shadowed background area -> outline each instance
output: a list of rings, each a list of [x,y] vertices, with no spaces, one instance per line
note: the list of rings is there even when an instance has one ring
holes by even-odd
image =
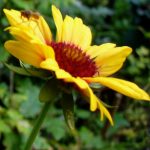
[[[0,149],[5,150],[22,150],[23,147],[35,120],[40,112],[42,104],[38,101],[38,97],[40,88],[43,84],[43,81],[36,78],[30,78],[13,73],[4,66],[2,62],[7,62],[15,65],[19,65],[18,60],[7,53],[4,48],[3,45],[6,40],[11,39],[10,35],[3,29],[9,25],[4,15],[2,8],[22,10],[31,10],[39,13],[44,16],[54,34],[56,31],[52,17],[51,10],[51,5],[54,4],[60,9],[64,16],[67,14],[73,17],[77,16],[83,19],[84,23],[91,28],[93,36],[92,44],[100,45],[100,44],[108,42],[115,43],[119,46],[127,45],[133,48],[133,53],[128,58],[122,69],[118,73],[113,76],[128,80],[134,82],[148,92],[150,92],[150,31],[149,27],[150,13],[150,5],[149,0],[82,0],[33,0],[10,0],[0,0],[0,74]],[[91,113],[89,110],[89,105],[79,97],[76,102],[77,104],[75,108],[76,127],[80,136],[80,141],[71,136],[67,128],[63,115],[60,101],[56,101],[50,110],[39,134],[34,144],[34,150],[51,150],[55,149],[60,150],[79,150],[77,149],[86,150],[146,150],[150,150],[150,118],[149,114],[150,110],[150,103],[142,101],[134,101],[115,92],[107,88],[102,88],[101,90],[95,91],[106,103],[117,107],[113,107],[109,109],[114,118],[115,127],[111,127],[108,121],[101,122],[99,119],[99,112]]]

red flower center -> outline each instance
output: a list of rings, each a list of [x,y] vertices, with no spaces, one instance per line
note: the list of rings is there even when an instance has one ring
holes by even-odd
[[[56,61],[57,61],[60,68],[65,70],[65,71],[70,73],[72,76],[77,77],[92,77],[97,71],[96,65],[94,61],[84,52],[78,47],[73,44],[62,42],[57,43],[55,42],[51,42],[50,46],[52,46],[55,52]]]

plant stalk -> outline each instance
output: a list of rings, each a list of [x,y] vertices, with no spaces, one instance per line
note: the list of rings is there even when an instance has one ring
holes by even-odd
[[[33,128],[29,137],[25,146],[24,150],[31,150],[33,143],[37,135],[44,120],[51,104],[51,101],[50,101],[46,103],[45,103],[38,118],[37,119]]]

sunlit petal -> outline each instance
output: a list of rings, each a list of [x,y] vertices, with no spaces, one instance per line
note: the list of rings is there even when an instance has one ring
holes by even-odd
[[[26,63],[30,64],[34,66],[39,67],[40,64],[42,60],[42,58],[40,54],[40,52],[39,54],[36,48],[35,50],[35,47],[31,45],[24,43],[16,41],[7,41],[4,46],[5,46],[5,47],[8,51],[9,52],[14,56],[23,61]]]
[[[61,41],[63,42],[67,42],[71,43],[72,32],[73,28],[74,21],[73,18],[69,17],[71,16],[66,16],[63,23],[62,30],[62,36]]]
[[[132,49],[130,47],[125,46],[121,47],[111,48],[107,49],[107,46],[106,49],[100,49],[101,53],[100,51],[99,56],[96,57],[95,60],[94,60],[98,69],[98,76],[108,76],[114,73],[119,70],[122,66],[124,62],[125,61],[127,56],[132,52]]]
[[[56,61],[52,59],[49,58],[41,62],[40,67],[47,70],[54,71],[59,70],[59,67]]]
[[[10,30],[9,31],[16,39],[17,40],[25,42],[30,42],[41,43],[41,45],[44,41],[44,39],[43,38],[39,39],[40,38],[36,36],[33,32],[33,30],[31,30],[28,28],[24,26],[15,27],[13,26],[6,29]]]
[[[91,30],[86,26],[84,25],[81,19],[76,17],[74,20],[73,30],[72,31],[72,35],[71,42],[77,45],[83,50],[84,50],[89,46],[90,46],[92,38]]]
[[[54,20],[57,30],[57,41],[61,41],[62,36],[62,32],[63,20],[61,13],[59,10],[60,9],[57,9],[53,4],[52,8],[52,12]]]
[[[86,54],[87,52],[88,56],[89,54],[92,59],[98,56],[103,54],[104,52],[106,55],[107,51],[109,54],[109,50],[110,52],[112,48],[113,49],[116,45],[117,44],[110,43],[106,43],[98,46],[97,45],[91,46],[86,49]]]
[[[111,124],[113,125],[113,121],[111,116],[109,112],[101,102],[95,95],[89,86],[83,79],[79,78],[75,78],[71,76],[71,75],[66,72],[62,70],[57,70],[56,73],[56,75],[58,79],[62,79],[66,82],[73,83],[75,83],[81,92],[82,95],[86,97],[85,98],[90,104],[90,110],[92,111],[96,111],[94,110],[99,109],[101,114],[101,120],[103,120],[104,115],[108,118]]]
[[[35,43],[30,43],[30,44],[26,42],[14,41],[6,41],[4,47],[5,45],[5,47],[8,51],[9,52],[14,56],[23,61],[26,63],[30,64],[36,67],[40,67],[40,63],[44,60],[48,58],[55,59],[54,52],[52,48],[48,46]]]
[[[150,98],[149,95],[143,90],[140,88],[135,84],[131,82],[115,78],[109,77],[97,77],[95,78],[86,78],[84,79],[88,81],[89,82],[94,82],[99,83],[105,86],[122,94],[130,97],[135,99],[144,100],[148,100],[149,102]]]
[[[43,36],[45,41],[47,42],[45,43],[49,42],[49,44],[52,40],[52,34],[50,29],[48,25],[43,17],[40,17],[38,23],[39,29],[41,32]]]
[[[15,10],[11,9],[13,10],[3,9],[4,12],[8,20],[12,27],[13,26],[17,25],[23,22],[22,21],[22,20],[20,11]]]

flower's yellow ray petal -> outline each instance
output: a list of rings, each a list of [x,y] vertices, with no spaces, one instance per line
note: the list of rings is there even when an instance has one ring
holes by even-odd
[[[119,61],[121,62],[117,62],[121,64],[111,64],[109,65],[105,64],[107,65],[102,65],[99,69],[97,73],[96,72],[95,77],[98,76],[104,76],[102,77],[111,75],[119,70],[123,65],[122,61],[124,60]]]
[[[4,12],[8,20],[11,25],[11,26],[15,26],[22,23],[21,14],[20,12],[12,9],[13,10],[3,9]]]
[[[68,73],[61,69],[62,70],[58,70],[54,73],[56,73],[56,77],[59,79],[63,79],[66,82],[74,83],[78,86],[81,91],[82,95],[84,95],[86,98],[89,103],[90,101],[90,109],[91,111],[95,111],[98,108],[100,110],[101,114],[101,120],[103,120],[103,115],[105,115],[109,120],[112,125],[113,125],[113,121],[111,116],[107,109],[105,107],[100,101],[94,94],[92,90],[90,88],[88,84],[82,79],[78,77],[79,78],[75,78],[73,77]]]
[[[64,79],[62,80],[69,81],[69,80],[72,81],[73,79],[73,77],[67,72],[62,69],[60,69],[55,72],[57,78],[60,79]]]
[[[85,25],[83,25],[82,29],[81,33],[82,31],[82,37],[80,41],[79,40],[79,45],[81,48],[82,49],[85,51],[85,49],[91,45],[92,37],[91,31],[89,27]]]
[[[76,17],[74,20],[73,31],[72,32],[72,36],[71,40],[74,44],[79,45],[80,37],[81,39],[81,33],[83,32],[81,32],[83,24],[82,20],[81,19]]]
[[[36,67],[40,67],[40,63],[44,60],[48,58],[50,58],[54,60],[55,59],[55,55],[53,49],[51,47],[44,45],[35,43],[31,43],[16,41],[7,41],[4,45],[8,52],[9,52],[14,56],[19,59],[25,62],[26,63],[30,64]]]
[[[74,83],[78,86],[82,93],[84,95],[90,98],[90,107],[91,111],[95,111],[97,107],[97,101],[95,101],[95,99],[94,95],[92,91],[89,87],[87,83],[83,80],[79,78],[75,78],[73,77],[67,72],[61,69],[59,71],[58,69],[55,73],[57,78],[60,79],[64,80],[66,82],[70,83]]]
[[[25,42],[30,42],[34,41],[36,43],[41,43],[41,44],[45,41],[42,42],[38,37],[34,35],[34,33],[27,28],[25,27],[15,27],[14,26],[7,28],[9,31],[17,40]]]
[[[50,43],[52,40],[52,34],[50,29],[44,18],[41,16],[40,17],[38,23],[39,28],[43,36],[46,43]]]
[[[35,43],[31,43],[31,47],[33,45],[38,51],[39,52],[41,53],[41,56],[43,59],[44,60],[49,58],[55,60],[55,54],[53,48],[49,46],[41,44]]]
[[[78,46],[83,50],[84,50],[88,47],[90,46],[92,38],[91,29],[90,31],[89,27],[85,26],[82,21],[81,19],[76,17],[74,20],[74,23],[72,31],[72,35],[71,42],[76,45]]]
[[[89,57],[92,58],[92,59],[100,55],[102,55],[103,51],[105,51],[105,53],[110,53],[108,52],[112,50],[110,49],[113,49],[116,45],[117,44],[109,43],[104,43],[106,44],[102,44],[98,46],[97,45],[91,46],[86,49],[86,53],[91,56]]]
[[[90,87],[89,86],[84,80],[80,78],[76,78],[75,82],[82,91],[83,95],[85,95],[90,101],[90,109],[91,111],[95,111],[97,108],[97,103],[98,99],[97,98],[94,94]]]
[[[150,97],[145,91],[140,88],[135,84],[131,82],[120,79],[109,77],[97,77],[93,78],[83,78],[89,82],[94,82],[99,83],[110,88],[111,89],[112,89],[122,94],[130,97],[136,99],[142,100],[146,100],[150,101]]]
[[[40,67],[39,66],[42,60],[41,55],[37,52],[37,48],[36,50],[35,47],[29,44],[21,43],[23,42],[13,41],[8,41],[4,44],[6,45],[4,45],[8,52],[9,52],[14,56],[19,59],[25,62],[26,63],[30,64],[36,67]]]
[[[82,94],[88,98],[90,102],[90,110],[93,111],[94,111],[98,108],[100,110],[101,116],[101,120],[103,120],[103,116],[105,115],[109,120],[112,125],[113,125],[113,121],[111,116],[109,112],[101,102],[95,95],[89,86],[84,80],[80,78],[76,78],[74,82],[75,82],[75,83],[80,89]]]
[[[111,116],[107,109],[105,107],[100,101],[94,94],[92,90],[90,88],[88,84],[82,79],[78,77],[79,78],[76,78],[72,77],[69,73],[61,69],[58,70],[54,73],[56,73],[56,77],[59,79],[63,79],[65,82],[74,83],[78,86],[81,91],[82,95],[84,95],[86,98],[88,102],[89,100],[90,104],[90,109],[91,111],[95,111],[98,108],[100,110],[101,114],[101,120],[103,120],[103,115],[105,115],[109,120],[112,125],[113,125],[113,121]]]
[[[108,76],[114,73],[119,70],[122,66],[124,62],[125,61],[127,56],[132,52],[132,49],[130,47],[124,46],[122,47],[118,47],[110,49],[104,49],[102,50],[100,55],[95,58],[95,60],[94,60],[98,69],[98,76]]]
[[[49,40],[50,40],[50,42],[52,37],[51,32],[47,24],[42,16],[38,16],[40,17],[36,19],[31,16],[31,18],[24,18],[21,14],[21,12],[14,10],[10,10],[4,9],[4,13],[6,14],[8,20],[11,25],[11,26],[16,27],[24,31],[24,32],[28,32],[30,34],[35,34],[33,35],[40,39],[43,43],[45,43]]]
[[[57,30],[57,41],[60,42],[61,41],[62,33],[63,20],[60,10],[59,12],[59,8],[58,10],[53,4],[52,6],[52,12],[54,20]]]
[[[112,126],[114,124],[111,116],[109,112],[104,106],[103,104],[98,101],[98,108],[100,109],[101,115],[100,113],[101,118],[100,118],[102,122],[104,118],[104,113],[105,115],[109,120]]]
[[[63,23],[62,30],[62,37],[61,41],[64,42],[72,43],[71,42],[72,33],[74,21],[70,16],[66,16]]]
[[[52,11],[54,20],[57,30],[57,41],[60,42],[68,42],[80,47],[80,48],[84,50],[85,49],[91,44],[92,37],[91,30],[87,26],[83,24],[82,20],[79,18],[77,18],[73,19],[72,17],[68,16],[65,17],[64,22],[61,13],[55,6],[52,6]]]
[[[56,71],[59,70],[59,67],[57,63],[54,59],[49,58],[41,62],[40,67],[44,69],[52,71]]]

